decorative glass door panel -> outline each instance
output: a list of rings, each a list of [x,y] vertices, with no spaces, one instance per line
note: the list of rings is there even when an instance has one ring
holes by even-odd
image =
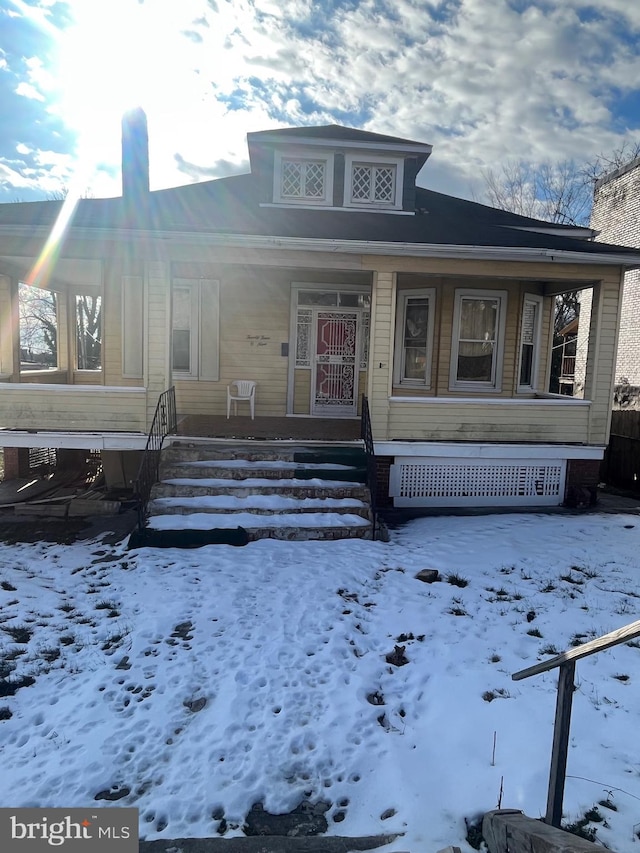
[[[315,339],[312,386],[311,414],[326,417],[354,416],[357,414],[358,376],[359,365],[358,328],[359,312],[316,310],[315,315]]]

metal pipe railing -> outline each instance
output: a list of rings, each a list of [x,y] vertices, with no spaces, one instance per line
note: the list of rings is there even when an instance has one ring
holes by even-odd
[[[142,459],[135,482],[134,493],[137,505],[138,521],[138,529],[142,530],[145,525],[147,507],[153,485],[157,482],[159,469],[161,449],[166,436],[177,432],[177,420],[175,394],[175,388],[171,387],[160,395],[151,425]]]

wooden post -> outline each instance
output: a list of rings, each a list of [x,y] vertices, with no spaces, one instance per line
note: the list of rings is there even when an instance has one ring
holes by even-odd
[[[572,703],[574,687],[575,661],[571,660],[560,665],[551,763],[547,804],[545,823],[561,828],[562,809],[568,750]]]

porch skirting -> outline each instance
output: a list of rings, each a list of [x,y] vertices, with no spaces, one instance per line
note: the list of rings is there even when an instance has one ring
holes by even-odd
[[[377,456],[379,492],[379,505],[398,508],[533,507],[568,505],[573,506],[587,506],[595,503],[599,467],[604,448],[554,445],[508,445],[436,443],[399,443],[399,453],[390,455],[387,450],[393,442],[380,442],[380,450],[386,451]]]

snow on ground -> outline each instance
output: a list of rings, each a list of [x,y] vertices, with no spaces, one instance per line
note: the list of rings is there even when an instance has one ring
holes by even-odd
[[[327,815],[331,834],[405,833],[387,849],[421,852],[456,843],[466,850],[465,819],[496,807],[502,787],[502,806],[518,808],[535,817],[544,812],[555,701],[555,673],[513,683],[510,674],[567,647],[640,619],[640,521],[637,516],[591,514],[579,516],[504,515],[421,519],[394,531],[390,544],[357,540],[301,543],[265,540],[240,548],[213,546],[188,551],[144,549],[134,553],[88,541],[70,546],[0,545],[0,650],[5,660],[3,689],[30,675],[36,682],[0,699],[1,806],[88,806],[103,792],[123,797],[112,804],[139,806],[141,835],[147,838],[216,835],[223,813],[231,835],[237,835],[250,805],[261,801],[269,811],[287,812],[305,797],[332,803]],[[599,807],[598,837],[620,853],[637,850],[640,819],[640,644],[632,642],[578,662],[565,806],[567,819],[575,820],[600,800],[616,808]],[[439,568],[443,581],[428,586],[413,577],[422,568]],[[385,659],[400,645],[409,663],[396,667]]]

